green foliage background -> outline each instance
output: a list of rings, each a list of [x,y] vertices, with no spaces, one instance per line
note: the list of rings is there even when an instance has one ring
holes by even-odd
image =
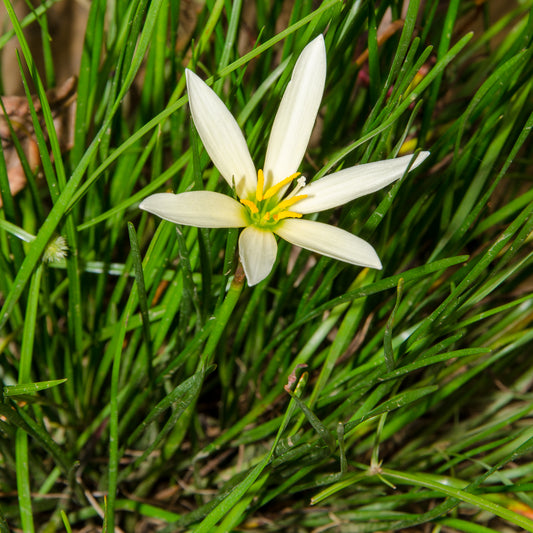
[[[33,173],[14,134],[11,140],[25,166],[29,186],[12,198],[4,158],[0,155],[0,303],[0,372],[4,384],[0,415],[0,531],[73,531],[88,527],[129,531],[466,531],[533,531],[532,319],[532,232],[533,16],[531,0],[509,2],[503,14],[495,15],[495,2],[412,0],[402,15],[402,1],[253,2],[213,0],[193,5],[194,23],[184,41],[179,29],[187,4],[169,0],[91,1],[79,76],[73,148],[62,154],[45,90],[54,84],[54,64],[48,45],[47,2],[19,21],[9,0],[3,1],[14,28],[0,37],[0,46],[18,38],[22,63],[27,65],[43,111],[32,112],[42,166]],[[371,272],[279,244],[277,264],[268,279],[252,289],[234,279],[237,231],[178,227],[138,211],[138,202],[156,190],[225,189],[193,129],[186,103],[184,67],[192,68],[213,86],[239,120],[258,166],[262,163],[271,122],[299,51],[320,32],[324,32],[328,59],[326,89],[316,133],[301,170],[310,180],[342,166],[389,158],[420,149],[432,151],[428,161],[389,189],[317,216],[372,241],[385,269]],[[21,27],[40,24],[45,72],[39,76]],[[60,234],[68,244],[68,257],[49,263],[41,257]]]

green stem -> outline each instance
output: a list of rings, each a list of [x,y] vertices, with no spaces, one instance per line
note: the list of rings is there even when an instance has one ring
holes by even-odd
[[[216,321],[208,338],[206,345],[199,363],[199,370],[207,368],[212,362],[215,350],[230,318],[244,286],[244,272],[240,263],[239,263],[233,280],[226,296],[223,302],[216,313],[214,320]]]
[[[43,267],[41,263],[32,276],[24,325],[20,362],[18,384],[31,383],[31,369],[38,303]],[[26,432],[19,428],[16,433],[16,468],[18,497],[22,528],[25,533],[34,533],[34,527],[32,510],[28,454],[28,436]]]
[[[451,479],[424,473],[419,473],[411,474],[383,468],[380,473],[386,478],[394,482],[404,484],[424,487],[433,490],[437,491],[449,497],[454,498],[489,512],[509,522],[524,528],[525,531],[533,531],[533,520],[518,514],[480,495],[470,493],[457,487],[461,483],[447,484]]]

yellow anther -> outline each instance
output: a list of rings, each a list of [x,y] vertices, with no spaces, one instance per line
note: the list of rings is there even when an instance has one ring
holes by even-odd
[[[281,201],[276,207],[276,211],[277,210],[281,211],[292,205],[305,198],[309,195],[304,194],[302,195],[297,195],[286,199]]]
[[[270,198],[291,182],[301,174],[297,172],[284,179],[278,183],[270,187],[263,195],[263,199],[267,199]]]
[[[256,195],[256,199],[258,202],[263,200],[264,177],[263,169],[259,169],[258,172],[257,180]]]
[[[301,218],[302,214],[290,211],[283,211],[274,215],[273,216],[273,217],[276,222],[282,219],[289,218]]]
[[[256,214],[260,211],[259,210],[255,203],[249,200],[245,199],[240,199],[240,202],[244,205],[249,208],[252,214]]]

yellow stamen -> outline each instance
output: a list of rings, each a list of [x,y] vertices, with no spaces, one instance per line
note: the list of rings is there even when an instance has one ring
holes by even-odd
[[[262,169],[259,169],[258,172],[257,182],[256,193],[256,200],[258,201],[262,201],[263,199],[264,178],[264,174]]]
[[[279,182],[268,189],[264,192],[263,199],[267,199],[270,198],[277,193],[281,189],[290,183],[301,174],[297,172]]]
[[[250,210],[253,214],[257,214],[259,211],[259,210],[255,203],[249,200],[245,199],[240,199],[240,202],[250,209]]]
[[[282,219],[289,218],[301,218],[302,214],[290,211],[283,211],[274,215],[273,216],[273,217],[276,222]]]
[[[283,200],[276,206],[276,210],[282,211],[283,210],[292,205],[305,198],[309,195],[303,194],[303,195],[299,195],[290,197]]]

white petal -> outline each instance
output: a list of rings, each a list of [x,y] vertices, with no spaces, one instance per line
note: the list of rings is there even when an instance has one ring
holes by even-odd
[[[225,180],[232,186],[234,181],[239,198],[255,192],[257,176],[255,168],[244,137],[235,119],[225,105],[211,88],[190,70],[186,69],[187,88],[190,107],[194,123],[207,152]]]
[[[354,199],[376,191],[390,184],[403,176],[413,157],[411,154],[403,157],[364,164],[348,168],[324,177],[304,187],[298,194],[307,194],[308,197],[293,205],[292,210],[304,214],[317,212],[342,205]],[[421,152],[413,163],[410,170],[412,170],[422,163],[430,152]]]
[[[368,242],[348,232],[330,225],[304,219],[284,219],[276,229],[275,233],[284,239],[293,244],[335,259],[361,266],[382,269],[381,262],[374,249]]]
[[[291,79],[286,89],[274,121],[268,145],[264,167],[266,183],[270,185],[277,183],[297,171],[304,156],[315,121],[323,94],[326,74],[326,53],[323,36],[319,36],[306,46],[296,62]]]
[[[272,232],[259,229],[254,226],[249,226],[244,229],[239,238],[239,253],[246,277],[250,286],[257,284],[268,276],[271,271],[275,261],[277,253],[277,245],[276,240]]]
[[[164,219],[175,223],[198,227],[213,228],[245,227],[247,223],[246,209],[243,205],[227,195],[208,191],[191,191],[178,194],[166,193],[153,194],[142,201],[139,207]]]

